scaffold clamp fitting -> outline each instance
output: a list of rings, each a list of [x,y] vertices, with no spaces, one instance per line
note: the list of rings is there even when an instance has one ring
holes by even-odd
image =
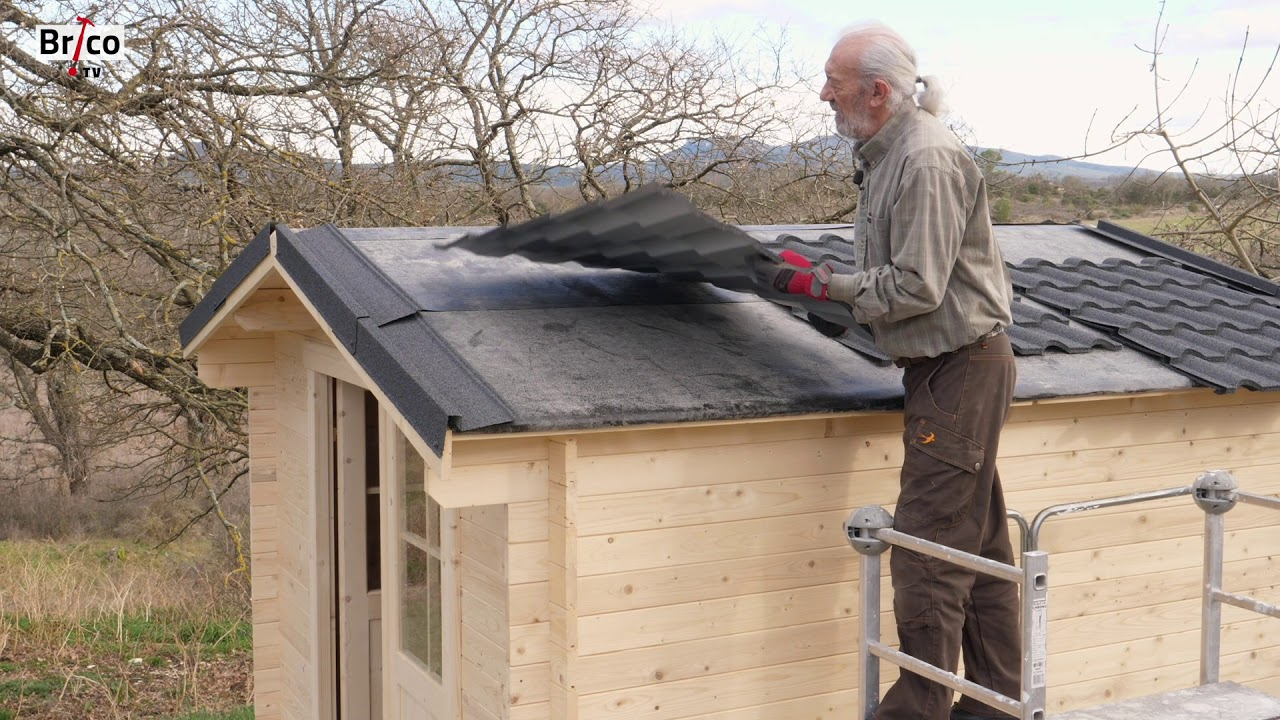
[[[893,528],[893,516],[881,506],[865,506],[854,511],[844,522],[845,535],[854,550],[863,555],[878,555],[884,553],[889,548],[889,544],[874,537],[874,530]]]
[[[1194,491],[1193,496],[1195,502],[1206,514],[1223,514],[1234,508],[1237,502],[1236,493],[1238,485],[1231,473],[1225,470],[1209,470],[1198,476],[1193,484]]]

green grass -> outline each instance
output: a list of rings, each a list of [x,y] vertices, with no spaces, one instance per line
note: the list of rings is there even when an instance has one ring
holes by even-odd
[[[253,720],[254,716],[254,711],[252,706],[244,706],[227,712],[221,713],[215,713],[203,711],[184,715],[174,718],[174,720]],[[1,716],[0,720],[5,720]]]
[[[1190,221],[1200,216],[1181,212],[1171,212],[1164,215],[1142,215],[1125,218],[1117,217],[1109,218],[1115,223],[1140,233],[1149,235],[1158,228],[1163,229],[1176,225],[1185,225]]]
[[[71,642],[99,647],[104,650],[128,654],[142,645],[179,643],[183,645],[197,643],[202,646],[202,651],[216,655],[222,655],[237,651],[250,652],[252,648],[252,624],[248,618],[231,617],[194,619],[178,613],[162,611],[148,614],[127,614],[123,616],[101,616],[74,624],[69,630],[67,637]]]
[[[0,681],[0,701],[10,701],[25,697],[48,698],[64,684],[61,679],[47,677],[36,680],[23,679]]]

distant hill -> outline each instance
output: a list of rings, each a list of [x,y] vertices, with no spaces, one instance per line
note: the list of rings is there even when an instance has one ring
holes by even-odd
[[[1013,174],[1028,175],[1042,175],[1049,178],[1077,177],[1085,181],[1102,182],[1114,179],[1119,180],[1132,174],[1141,177],[1159,174],[1150,170],[1085,162],[1076,160],[1063,160],[1060,156],[1048,155],[1030,155],[1004,149],[996,149],[1002,155],[1001,161],[1004,170]],[[975,152],[981,153],[986,148],[975,148]]]

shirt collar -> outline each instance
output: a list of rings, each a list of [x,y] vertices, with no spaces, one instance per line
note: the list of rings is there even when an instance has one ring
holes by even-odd
[[[908,108],[898,112],[891,116],[876,134],[871,138],[857,147],[855,152],[863,161],[866,166],[874,168],[889,150],[906,131],[909,120],[919,108],[913,105]]]

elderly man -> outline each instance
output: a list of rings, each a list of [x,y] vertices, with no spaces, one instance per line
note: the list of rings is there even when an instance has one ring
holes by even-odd
[[[788,263],[764,268],[764,279],[779,290],[849,304],[857,321],[871,325],[878,345],[904,369],[905,452],[894,529],[1005,563],[1013,561],[1002,490],[995,464],[999,438],[1015,388],[1015,363],[1004,329],[1011,323],[1011,281],[991,227],[984,177],[952,132],[939,121],[941,94],[935,83],[918,77],[914,52],[898,34],[881,25],[863,25],[847,32],[835,45],[826,64],[821,99],[833,108],[838,132],[853,140],[861,178],[855,231],[859,273],[832,276],[812,272],[804,258],[788,253]],[[962,652],[967,679],[1015,698],[1019,695],[1020,654],[1016,586],[896,547],[891,554],[894,606],[902,651],[954,673]],[[964,720],[1009,717],[967,697],[951,708],[952,690],[904,670],[875,713],[876,720]]]

